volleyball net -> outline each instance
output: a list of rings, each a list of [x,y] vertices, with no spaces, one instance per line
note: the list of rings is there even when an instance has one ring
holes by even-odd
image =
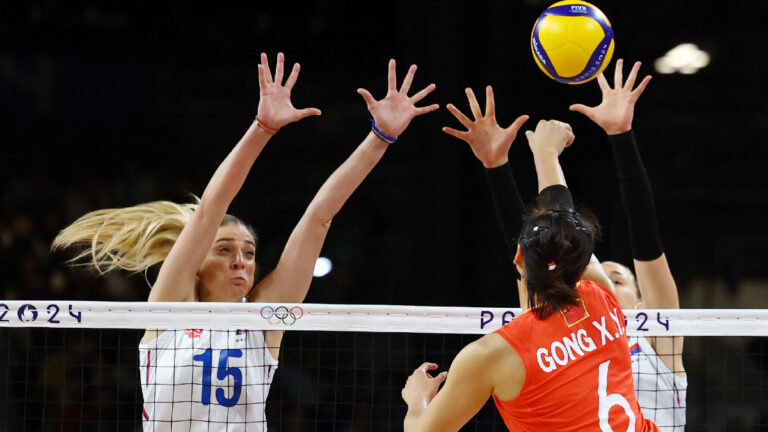
[[[54,301],[0,301],[0,431],[143,430],[201,430],[347,431],[401,431],[406,407],[399,394],[408,376],[424,361],[436,362],[445,371],[462,347],[514,319],[520,309],[486,308],[307,304],[138,303]],[[687,430],[763,430],[768,427],[768,310],[708,310],[625,310],[627,336],[645,338],[684,336],[684,361],[689,389],[681,402],[686,414]],[[503,431],[507,430],[490,400],[463,430]],[[580,349],[578,339],[574,343],[549,346],[541,361],[559,365]],[[275,345],[271,331],[284,331],[279,347]],[[639,389],[664,397],[662,387]],[[666,430],[684,430],[679,423],[663,425]],[[161,332],[144,332],[148,329],[165,329]],[[279,363],[273,358],[279,350]],[[662,409],[681,409],[673,405]]]

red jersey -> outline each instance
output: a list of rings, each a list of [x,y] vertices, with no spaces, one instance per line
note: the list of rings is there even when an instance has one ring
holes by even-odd
[[[658,427],[644,418],[634,393],[631,363],[623,313],[614,294],[593,281],[581,281],[577,288],[582,305],[566,308],[540,321],[529,310],[497,331],[516,351],[525,364],[525,382],[518,396],[511,402],[501,401],[494,395],[496,405],[508,428],[514,431],[585,431],[620,432],[631,431],[644,432],[659,431]]]

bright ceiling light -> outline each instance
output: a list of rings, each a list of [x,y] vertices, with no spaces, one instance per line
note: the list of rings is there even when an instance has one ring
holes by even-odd
[[[683,43],[670,50],[662,57],[656,60],[655,65],[656,71],[663,74],[681,73],[682,74],[691,74],[695,73],[700,69],[707,66],[710,61],[710,56],[707,52],[702,50],[696,45],[692,43]]]
[[[331,260],[325,257],[319,257],[316,262],[314,269],[313,276],[316,277],[322,277],[327,275],[332,269],[332,264]]]

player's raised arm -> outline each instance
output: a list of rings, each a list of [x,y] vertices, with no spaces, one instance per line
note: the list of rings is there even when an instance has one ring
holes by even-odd
[[[291,91],[299,75],[299,63],[295,64],[285,84],[283,84],[284,57],[282,53],[278,54],[274,79],[271,73],[266,54],[261,54],[261,63],[258,67],[260,92],[260,97],[257,117],[241,139],[216,170],[202,195],[199,205],[182,231],[162,265],[157,279],[149,295],[149,301],[186,301],[193,300],[196,274],[206,256],[230,204],[242,186],[252,165],[271,137],[282,127],[311,115],[321,115],[317,108],[295,109],[290,100]]]
[[[571,126],[566,123],[555,120],[542,120],[538,123],[535,131],[525,131],[533,155],[536,168],[540,198],[548,199],[566,209],[573,209],[572,199],[559,161],[559,157],[563,150],[572,144],[575,138]],[[606,275],[599,262],[593,254],[584,274],[584,279],[593,280],[608,288],[613,290],[613,285],[611,281]]]
[[[627,220],[631,246],[638,286],[642,294],[643,306],[649,308],[679,308],[679,300],[677,288],[661,244],[658,227],[653,196],[648,177],[639,152],[632,127],[635,104],[651,80],[651,76],[647,76],[635,87],[640,65],[640,61],[635,63],[625,83],[623,79],[623,61],[619,59],[616,64],[614,75],[614,86],[610,86],[602,74],[597,78],[602,94],[602,102],[594,108],[579,104],[571,105],[571,110],[584,114],[602,128],[606,133],[611,144],[617,171],[622,202]]]
[[[524,205],[517,188],[508,158],[509,150],[519,130],[528,119],[529,115],[521,115],[508,127],[502,128],[496,120],[494,92],[491,86],[486,86],[485,112],[483,113],[471,87],[465,89],[474,121],[470,119],[451,103],[446,107],[467,130],[462,131],[447,127],[442,128],[444,132],[466,142],[478,160],[483,164],[499,222],[512,260],[517,250],[517,241],[522,223],[522,215],[524,211]]]
[[[572,144],[575,138],[572,129],[568,124],[555,120],[540,120],[537,125],[535,131],[528,130],[525,134],[535,161],[539,192],[548,187],[556,185],[568,186],[558,159],[564,148]]]
[[[258,284],[249,297],[250,301],[302,302],[306,296],[312,278],[314,266],[333,218],[352,194],[382,157],[388,148],[405,130],[414,117],[436,110],[439,106],[435,104],[422,107],[415,106],[436,88],[433,83],[412,96],[408,95],[417,67],[413,64],[409,69],[400,88],[396,88],[396,60],[389,60],[388,89],[386,96],[378,102],[366,89],[357,89],[365,101],[372,117],[373,127],[362,142],[352,154],[323,184],[290,236],[276,268]]]
[[[290,94],[299,74],[299,65],[295,64],[284,85],[283,80],[284,57],[281,52],[277,57],[276,70],[273,78],[265,53],[261,55],[261,63],[258,67],[260,95],[257,117],[243,136],[216,170],[205,189],[198,204],[178,204],[166,201],[147,203],[125,208],[96,210],[85,215],[59,233],[52,245],[54,249],[81,245],[81,251],[72,261],[88,257],[90,265],[102,273],[118,269],[136,272],[143,271],[156,264],[162,262],[158,277],[149,295],[149,301],[239,301],[252,286],[253,276],[255,239],[239,219],[226,214],[228,207],[242,186],[253,163],[273,135],[282,127],[308,116],[321,114],[317,108],[297,109],[291,105]],[[201,276],[202,266],[208,257],[222,265],[203,273],[216,276],[209,280]],[[231,232],[216,238],[223,225],[235,225],[242,228],[239,240]],[[232,258],[234,262],[232,272],[223,262]],[[214,288],[238,284],[236,289]]]

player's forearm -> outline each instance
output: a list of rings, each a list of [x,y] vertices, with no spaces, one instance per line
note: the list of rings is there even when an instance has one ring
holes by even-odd
[[[648,177],[639,152],[633,130],[622,134],[608,136],[613,152],[618,178],[622,202],[627,222],[633,258],[640,261],[650,261],[658,258],[662,255],[663,251],[659,234],[653,194]]]
[[[563,172],[556,153],[552,151],[538,151],[533,154],[537,174],[538,184],[538,191],[540,192],[546,188],[555,185],[560,185],[567,186]]]
[[[310,204],[307,210],[307,216],[312,217],[324,224],[328,224],[384,155],[389,145],[377,137],[371,132],[350,156],[326,181],[320,189]]]
[[[253,162],[264,147],[270,136],[260,129],[254,123],[217,169],[208,184],[202,196],[199,206],[181,233],[164,261],[149,297],[149,301],[184,301],[192,295],[190,290],[194,285],[197,270],[207,254],[208,247],[213,243],[217,230],[230,204],[241,187]]]
[[[426,407],[409,407],[404,420],[404,432],[416,432],[424,430],[421,423],[421,418],[424,411]]]
[[[324,183],[310,204],[290,236],[276,268],[250,297],[250,301],[282,301],[303,302],[308,292],[315,263],[320,253],[332,220],[347,200],[382,157],[388,145],[371,132],[350,156]]]
[[[516,241],[519,236],[522,226],[522,217],[524,210],[524,204],[518,190],[511,167],[508,162],[499,166],[485,170],[486,178],[490,189],[496,212],[497,218],[501,227],[505,242],[509,250],[512,261],[514,261],[517,245]]]
[[[201,216],[217,219],[217,225],[226,212],[229,206],[243,185],[254,162],[264,148],[271,136],[253,122],[242,138],[219,166],[209,182],[201,198],[200,207]]]

